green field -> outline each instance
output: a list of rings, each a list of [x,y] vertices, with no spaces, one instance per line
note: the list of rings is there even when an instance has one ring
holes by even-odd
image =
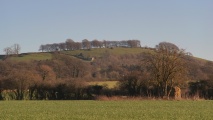
[[[58,119],[66,120],[64,119],[71,120],[175,120],[211,120],[213,117],[213,101],[177,101],[149,100],[151,101],[146,100],[136,101],[131,100],[129,101],[0,101],[0,120],[14,120],[12,119],[20,120],[24,119],[27,120],[60,120]]]
[[[151,50],[139,48],[112,48],[114,49],[106,48],[93,48],[95,49],[86,50],[80,49],[82,50],[65,51],[61,51],[61,53],[71,56],[80,55],[78,54],[83,54],[83,56],[87,58],[96,57],[100,57],[106,52],[107,52],[111,54],[117,55],[132,54],[137,54],[147,52],[152,52]],[[18,56],[11,56],[10,59],[12,60],[21,61],[38,60],[42,60],[51,59],[52,57],[52,53],[44,52],[39,52],[37,53],[25,53]],[[0,60],[1,60],[5,57],[4,55],[0,55]]]
[[[44,60],[51,59],[52,58],[52,54],[50,53],[26,53],[28,54],[24,54],[17,56],[12,56],[9,58],[10,60],[19,61],[25,61],[40,60]]]
[[[67,51],[63,51],[64,54],[71,55],[77,55],[81,53],[86,57],[100,57],[104,54],[103,53],[107,52],[111,54],[117,55],[132,54],[137,54],[147,52],[152,52],[152,51],[148,49],[138,48],[125,48],[120,47],[116,48],[112,48],[114,49],[106,48],[96,48],[88,50],[81,50]]]

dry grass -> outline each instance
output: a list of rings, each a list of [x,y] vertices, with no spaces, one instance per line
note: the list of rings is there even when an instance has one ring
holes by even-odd
[[[122,96],[114,96],[110,97],[104,96],[98,96],[94,99],[102,101],[123,101],[124,100],[133,101],[137,100],[135,101],[142,100],[161,100],[156,98],[152,97],[154,98],[144,97],[136,97]]]
[[[110,97],[102,95],[100,96],[96,96],[95,100],[104,101],[122,101],[124,100],[133,101],[137,100],[135,101],[142,100],[158,100],[162,101],[160,100],[167,101],[205,101],[205,99],[203,98],[198,98],[194,97],[190,98],[181,98],[177,99],[171,98],[167,99],[169,98],[164,98],[148,97],[140,97],[136,96],[138,97],[124,96],[112,96]]]
[[[118,83],[118,81],[92,81],[87,83],[90,85],[98,85],[106,87],[110,89],[116,88]]]

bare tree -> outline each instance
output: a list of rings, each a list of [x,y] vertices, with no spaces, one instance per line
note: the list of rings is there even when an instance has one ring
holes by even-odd
[[[82,48],[82,43],[78,42],[75,42],[75,49],[78,50]]]
[[[7,56],[13,54],[13,51],[11,47],[6,47],[5,49],[4,47],[4,51]]]
[[[18,44],[14,44],[14,45],[10,47],[6,47],[4,50],[4,51],[7,56],[10,55],[14,55],[12,54],[18,55],[21,49],[20,45]]]
[[[106,49],[108,46],[108,42],[105,40],[103,40],[103,45]]]
[[[59,44],[58,43],[54,43],[52,44],[51,45],[51,51],[58,51],[59,49]]]
[[[101,48],[102,44],[101,42],[95,39],[96,40],[94,40],[91,42],[93,47],[97,47]]]
[[[90,49],[91,48],[91,44],[87,39],[83,39],[85,40],[82,40],[82,45],[83,49]]]
[[[40,51],[44,52],[45,50],[45,45],[40,45],[39,50]]]
[[[140,47],[140,41],[138,40],[128,40],[127,42],[129,46],[133,48],[134,47]]]
[[[160,48],[161,49],[166,49],[171,51],[175,51],[173,50],[178,51],[179,51],[179,49],[175,44],[168,42],[160,42],[159,45],[156,46],[156,49]]]
[[[46,65],[39,65],[37,69],[38,69],[40,75],[43,81],[47,80],[48,82],[48,80],[51,81],[51,80],[56,78],[55,75],[55,74],[53,70],[50,66]]]
[[[59,47],[60,51],[62,51],[66,50],[66,43],[59,43]]]
[[[155,80],[158,87],[160,96],[166,96],[169,98],[172,88],[174,85],[178,85],[180,84],[180,80],[184,79],[184,76],[186,76],[186,67],[185,63],[183,59],[184,55],[184,51],[179,51],[176,49],[165,48],[165,46],[160,45],[159,44],[155,54],[149,56],[148,60],[147,61],[148,64],[147,65],[152,75],[154,80]]]
[[[20,52],[21,48],[19,44],[14,44],[13,47],[14,54],[18,55]]]
[[[74,50],[75,42],[71,39],[67,39],[66,42],[65,42],[68,50]]]
[[[102,48],[103,46],[103,42],[101,41],[100,40],[98,44],[99,48]]]
[[[51,46],[53,45],[49,44],[47,44],[45,45],[45,49],[47,52],[51,52],[51,48],[52,50]]]

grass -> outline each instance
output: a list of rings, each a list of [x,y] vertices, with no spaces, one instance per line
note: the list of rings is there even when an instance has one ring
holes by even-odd
[[[144,52],[149,52],[151,51],[147,49],[137,48],[123,48],[117,47],[119,48],[112,48],[114,49],[106,48],[96,48],[88,50],[81,50],[67,51],[63,51],[63,53],[70,55],[79,55],[81,52],[84,56],[85,57],[100,57],[106,52],[116,55],[132,54],[138,54]]]
[[[103,56],[104,53],[107,52],[111,54],[117,55],[132,54],[149,53],[154,53],[153,50],[141,48],[125,48],[120,47],[116,48],[112,48],[114,49],[106,48],[95,48],[88,50],[82,50],[66,51],[62,51],[60,52],[70,56],[79,55],[81,52],[85,58],[99,57]],[[16,57],[10,57],[11,60],[22,61],[38,60],[42,60],[51,59],[52,57],[52,53],[45,53],[40,52],[36,53],[27,53],[20,55],[22,56]],[[199,58],[194,57],[194,58],[202,63],[205,63],[206,61],[206,60]],[[0,60],[4,60],[2,59],[6,56],[4,55],[0,55]]]
[[[89,85],[96,85],[105,86],[110,89],[115,88],[117,86],[118,82],[119,81],[92,81],[87,83],[89,83]]]
[[[19,61],[24,61],[39,60],[44,60],[51,59],[52,58],[52,54],[50,53],[25,53],[27,54],[22,54],[18,56],[13,56],[9,58],[10,60]]]
[[[213,101],[160,101],[152,100],[148,101],[148,100],[135,101],[130,101],[0,101],[0,107],[1,105],[0,114],[0,119],[5,120],[9,119],[42,120],[59,120],[61,119],[66,120],[70,119],[75,120],[140,120],[164,120],[166,119],[171,120],[175,119],[182,120],[210,120],[213,118],[212,109],[213,105]]]
[[[66,51],[60,51],[63,53],[67,55],[73,56],[75,55],[79,55],[81,52],[85,58],[98,57],[100,57],[106,52],[116,55],[133,54],[138,54],[144,52],[151,52],[151,51],[147,49],[137,48],[112,48],[114,49],[106,48],[93,48],[95,49],[86,50],[82,50]],[[36,53],[29,53],[21,54],[21,56],[15,56],[9,58],[12,60],[21,61],[38,60],[42,60],[51,59],[52,57],[51,53],[45,53],[40,52]],[[0,59],[3,59],[4,57],[4,55],[2,55],[1,54]]]

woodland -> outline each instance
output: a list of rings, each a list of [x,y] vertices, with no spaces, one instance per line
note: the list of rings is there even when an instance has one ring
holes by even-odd
[[[140,47],[137,40],[122,41],[119,45],[111,44],[107,44],[107,41],[101,41],[95,40],[93,41],[83,40],[82,43],[68,39],[65,43],[60,43],[41,45],[39,49],[42,52],[34,53],[19,53],[20,47],[17,43],[12,47],[4,48],[5,54],[0,56],[0,100],[86,100],[95,99],[100,96],[112,97],[117,96],[151,98],[161,99],[165,98],[170,99],[174,99],[174,88],[178,86],[181,90],[181,95],[183,99],[213,99],[213,62],[192,56],[192,54],[180,48],[173,43],[165,42],[160,43],[154,48],[144,47]],[[105,81],[116,81],[116,87],[111,88],[106,84],[102,85],[89,83],[94,81],[98,82]],[[26,56],[35,56],[29,60]]]

